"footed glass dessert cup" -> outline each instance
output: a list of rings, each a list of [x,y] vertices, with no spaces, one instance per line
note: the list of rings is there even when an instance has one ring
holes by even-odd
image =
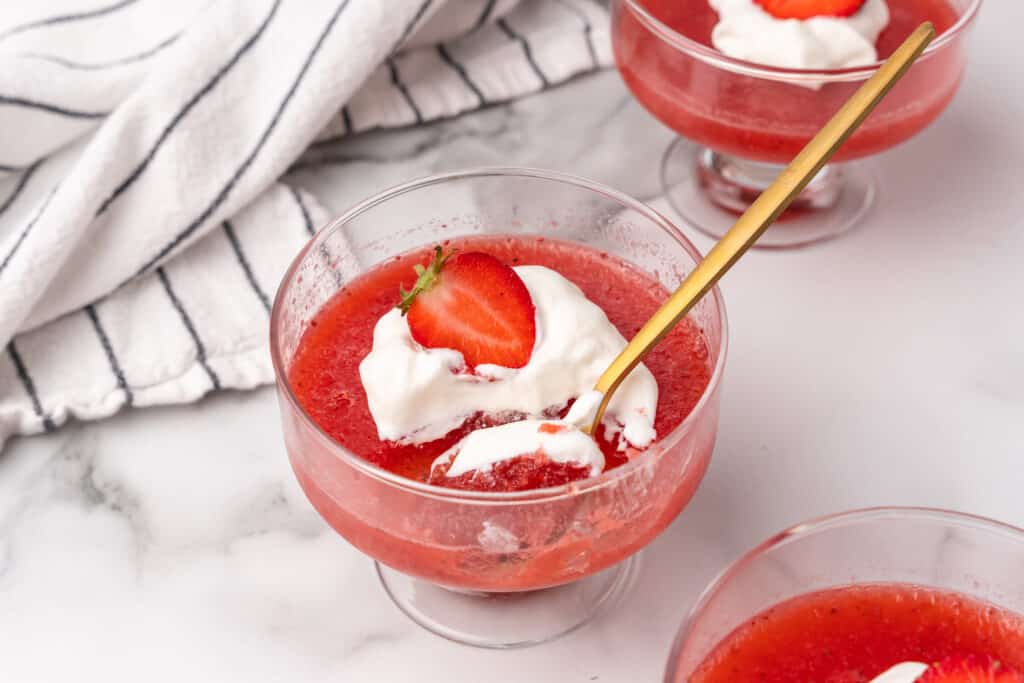
[[[1018,646],[1024,639],[1024,530],[984,518],[949,511],[918,508],[875,508],[839,514],[800,524],[774,536],[733,563],[706,588],[682,624],[671,652],[664,680],[668,683],[695,683],[708,680],[755,680],[730,674],[740,650],[754,643],[761,651],[786,652],[800,661],[823,654],[810,633],[829,630],[827,619],[852,619],[829,635],[836,647],[823,655],[829,662],[862,658],[868,662],[900,639],[889,636],[910,634],[914,643],[954,642],[979,657],[988,646],[1020,660],[1003,664],[1017,667],[1024,658]],[[779,604],[792,600],[812,598],[851,587],[860,591],[853,600],[836,600],[789,612]],[[772,671],[762,657],[757,680],[806,680],[799,673]],[[855,644],[856,628],[873,630],[882,641],[869,648]],[[779,614],[799,616],[765,635],[765,625]],[[882,671],[855,676],[846,671],[841,680],[868,680]],[[854,648],[853,654],[839,652],[845,647]],[[898,662],[884,662],[885,669]]]
[[[839,70],[814,71],[776,68],[734,59],[667,26],[647,9],[648,0],[612,0],[612,35],[616,64],[627,86],[645,109],[681,136],[667,150],[662,161],[663,190],[673,207],[694,227],[711,236],[720,238],[786,165],[880,64]],[[940,115],[955,95],[966,67],[965,36],[982,0],[948,0],[949,9],[957,14],[955,22],[939,34],[907,74],[794,203],[758,241],[758,248],[787,248],[803,246],[840,235],[858,223],[873,205],[877,184],[868,166],[858,160],[882,152],[916,135]],[[906,0],[889,0],[892,8]]]
[[[726,324],[720,292],[709,294],[690,314],[706,338],[712,377],[690,415],[638,457],[598,476],[559,487],[511,493],[478,492],[435,487],[380,469],[330,438],[305,412],[289,383],[287,368],[313,314],[351,279],[396,255],[452,238],[476,235],[505,235],[581,243],[633,263],[673,290],[701,256],[673,225],[650,208],[614,190],[571,176],[529,169],[489,168],[440,175],[402,185],[365,201],[320,230],[296,258],[280,286],[272,312],[271,345],[287,451],[295,473],[309,500],[332,528],[375,561],[383,587],[401,610],[426,629],[451,640],[480,647],[509,648],[541,643],[577,628],[624,593],[631,585],[635,554],[671,523],[694,494],[708,466],[716,436],[719,407],[719,385],[726,349]]]

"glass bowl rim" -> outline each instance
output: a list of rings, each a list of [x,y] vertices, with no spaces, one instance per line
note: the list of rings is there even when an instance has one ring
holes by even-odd
[[[677,661],[683,645],[688,638],[696,618],[741,569],[760,556],[769,551],[805,537],[840,528],[855,526],[861,523],[886,519],[938,521],[995,533],[1024,545],[1024,528],[984,516],[950,509],[914,506],[876,506],[845,511],[817,517],[798,523],[772,535],[749,550],[720,570],[702,591],[686,615],[674,640],[666,665],[665,682],[671,681],[675,673],[671,669]]]
[[[276,386],[287,402],[322,445],[355,469],[379,481],[429,498],[460,503],[494,504],[547,502],[575,496],[611,485],[647,463],[653,457],[676,445],[706,409],[721,380],[728,349],[728,323],[722,295],[717,285],[710,294],[721,324],[721,341],[714,367],[707,385],[689,414],[667,435],[655,443],[663,448],[652,449],[629,462],[591,478],[559,486],[516,492],[485,492],[450,489],[416,481],[378,467],[351,452],[326,434],[301,406],[290,386],[277,339],[284,308],[284,294],[293,280],[299,267],[313,249],[317,248],[338,228],[377,206],[401,195],[438,184],[471,178],[512,176],[566,184],[603,196],[639,213],[665,232],[696,264],[704,257],[676,226],[659,212],[629,195],[603,184],[572,174],[529,167],[501,166],[482,166],[421,177],[386,189],[359,202],[317,230],[293,259],[277,287],[270,318],[270,350]]]
[[[774,67],[729,57],[672,29],[655,17],[641,4],[642,0],[612,0],[626,8],[654,35],[677,50],[710,65],[741,75],[791,83],[811,83],[818,85],[829,83],[859,81],[867,79],[880,67],[884,60],[879,60],[869,65],[841,69],[817,70]],[[951,27],[936,37],[922,54],[918,61],[924,61],[955,40],[971,23],[979,11],[983,0],[972,0],[970,4]]]

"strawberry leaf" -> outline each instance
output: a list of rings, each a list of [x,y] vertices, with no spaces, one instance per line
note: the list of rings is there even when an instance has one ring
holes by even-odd
[[[417,280],[411,290],[406,290],[399,286],[400,300],[396,307],[400,309],[403,315],[407,314],[416,296],[430,289],[439,281],[439,277],[444,266],[449,259],[456,254],[456,249],[444,254],[441,245],[435,246],[433,259],[427,267],[416,263],[414,270],[417,276]]]

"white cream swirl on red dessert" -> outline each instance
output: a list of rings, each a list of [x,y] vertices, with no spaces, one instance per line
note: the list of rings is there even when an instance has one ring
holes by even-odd
[[[522,266],[514,269],[525,285],[535,306],[536,340],[528,364],[517,369],[481,364],[468,373],[462,354],[453,349],[425,348],[413,339],[406,319],[397,308],[384,315],[375,326],[372,350],[360,363],[360,376],[380,439],[406,444],[424,443],[443,437],[475,415],[543,419],[552,417],[572,400],[583,397],[572,419],[595,409],[592,387],[601,374],[627,343],[601,308],[586,298],[581,289],[560,274],[542,266]],[[642,364],[631,373],[613,397],[603,422],[607,433],[620,436],[620,447],[646,448],[655,438],[654,423],[658,394],[656,379]],[[501,426],[474,432],[457,446],[470,461],[486,467],[501,459],[538,451],[537,424],[532,427]],[[552,456],[596,468],[593,441],[580,431],[571,432],[555,439],[541,438],[540,449]],[[449,477],[468,470],[466,466],[453,464]],[[486,455],[472,456],[490,448]]]
[[[867,0],[857,12],[849,17],[819,16],[807,19],[780,19],[767,12],[754,0],[707,0],[720,17],[713,30],[711,39],[714,47],[727,56],[768,66],[807,70],[830,70],[870,65],[878,60],[876,41],[889,22],[890,15],[886,0]]]
[[[929,667],[925,664],[914,662],[905,662],[894,666],[870,681],[870,683],[914,683]]]
[[[536,455],[556,463],[570,463],[589,470],[589,476],[595,476],[603,471],[605,463],[603,454],[595,441],[575,425],[561,420],[547,420],[527,419],[493,427],[473,431],[454,446],[437,458],[433,464],[434,468],[451,464],[445,473],[446,477],[456,477],[471,472],[487,472],[497,463],[518,457]]]

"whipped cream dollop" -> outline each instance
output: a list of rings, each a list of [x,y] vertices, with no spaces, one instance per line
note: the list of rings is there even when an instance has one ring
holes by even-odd
[[[581,399],[576,414],[594,410],[601,397],[590,391],[601,374],[627,343],[599,306],[588,300],[578,287],[556,271],[540,266],[522,266],[514,268],[527,287],[536,309],[536,342],[527,365],[517,369],[478,364],[475,374],[467,372],[462,354],[452,349],[426,349],[413,340],[406,319],[396,307],[383,316],[374,328],[372,349],[360,364],[360,376],[380,439],[406,444],[423,443],[443,437],[477,413],[500,416],[548,418],[552,409],[560,410],[572,399]],[[612,398],[603,422],[608,434],[621,434],[620,447],[646,448],[657,437],[653,428],[658,396],[657,380],[642,364],[627,377]],[[518,454],[530,451],[522,444],[508,446]]]
[[[754,0],[707,0],[720,17],[712,33],[712,44],[719,51],[734,58],[775,67],[810,70],[830,70],[868,65],[878,60],[876,41],[889,22],[890,15],[886,0],[867,0],[855,14],[849,17],[820,16],[807,19],[779,19],[767,12]]]
[[[595,476],[603,471],[605,463],[603,454],[595,441],[575,425],[561,420],[546,420],[529,419],[473,431],[435,460],[432,467],[438,467],[450,462],[450,466],[446,473],[446,477],[456,477],[471,471],[486,472],[496,463],[519,456],[541,453],[554,463],[569,463],[588,468],[590,476]]]
[[[913,683],[927,670],[928,665],[916,662],[904,662],[893,667],[873,679],[870,683]]]

